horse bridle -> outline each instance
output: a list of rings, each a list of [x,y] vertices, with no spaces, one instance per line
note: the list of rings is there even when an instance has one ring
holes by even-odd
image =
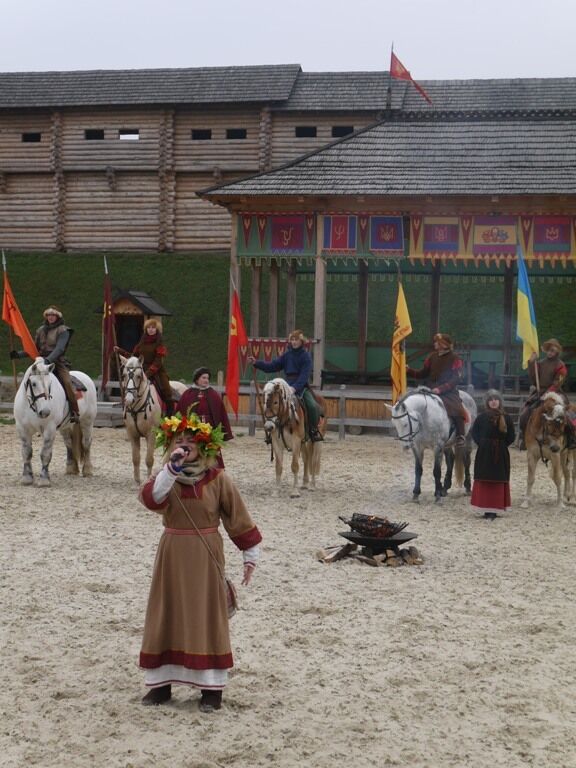
[[[285,399],[282,391],[276,384],[274,389],[265,399],[264,418],[274,423],[275,428],[282,439],[282,441],[286,450],[290,451],[290,447],[287,445],[284,433],[284,426],[288,423],[289,419],[284,418],[286,410],[289,410],[290,405],[285,405]],[[274,413],[269,406],[269,401],[275,393],[278,393],[280,404],[278,409],[278,413]]]
[[[38,394],[35,393],[31,382],[32,375],[30,375],[26,381],[25,390],[30,409],[38,416],[37,404],[36,406],[37,401],[43,398],[47,400],[52,400],[51,383],[49,382],[47,388],[44,380],[47,375],[48,374],[37,372],[33,375],[42,377],[44,385],[44,391]]]
[[[135,396],[134,405],[138,404],[139,388],[135,381],[135,376],[136,372],[140,372],[144,375],[143,367],[139,365],[140,366],[128,368],[124,365],[124,372],[129,380],[124,388],[124,396],[129,393]],[[127,412],[131,414],[135,421],[139,414],[144,413],[145,420],[148,416],[147,412],[151,409],[152,394],[151,389],[152,384],[148,380],[148,387],[146,395],[142,403],[139,408],[127,408],[124,398],[124,407]]]
[[[405,435],[399,436],[398,434],[397,439],[403,442],[412,442],[421,430],[421,425],[419,421],[420,420],[416,420],[419,426],[420,427],[416,430],[413,429],[413,419],[410,414],[403,401],[399,404],[401,404],[404,409],[404,413],[399,415],[395,416],[391,413],[391,417],[393,420],[407,417],[409,426],[409,432]]]

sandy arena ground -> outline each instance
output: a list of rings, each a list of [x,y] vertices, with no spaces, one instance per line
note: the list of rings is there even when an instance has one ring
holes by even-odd
[[[87,768],[210,768],[376,766],[480,768],[570,768],[576,765],[576,607],[575,603],[576,507],[554,509],[555,490],[540,465],[531,510],[520,510],[525,481],[525,456],[513,451],[512,512],[492,523],[476,517],[459,489],[440,505],[433,504],[430,458],[425,469],[421,504],[411,503],[412,460],[393,439],[375,435],[326,439],[319,490],[291,501],[287,479],[278,496],[262,437],[238,436],[225,450],[227,467],[239,486],[264,536],[263,559],[250,588],[241,588],[242,611],[233,619],[234,667],[222,712],[202,716],[197,709],[198,692],[176,687],[172,702],[160,708],[142,708],[143,683],[137,662],[151,569],[162,525],[159,518],[138,504],[124,430],[96,429],[93,450],[96,476],[87,479],[64,476],[64,449],[59,438],[52,466],[53,488],[21,487],[20,451],[13,426],[0,426],[2,561],[0,604],[3,681],[0,694],[0,765],[4,768]],[[337,532],[347,528],[337,518],[355,511],[385,515],[395,521],[409,521],[425,565],[377,569],[349,560],[325,566],[314,558],[319,547],[343,543]],[[229,572],[240,582],[241,557],[231,545],[227,547]],[[38,442],[34,460],[38,471]]]

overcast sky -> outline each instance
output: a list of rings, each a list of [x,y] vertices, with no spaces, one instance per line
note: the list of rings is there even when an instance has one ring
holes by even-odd
[[[576,77],[576,0],[26,0],[20,3],[1,0],[0,71],[28,71],[221,66],[259,64],[298,63],[307,71],[388,70],[392,41],[396,54],[416,79],[506,78],[513,77]]]

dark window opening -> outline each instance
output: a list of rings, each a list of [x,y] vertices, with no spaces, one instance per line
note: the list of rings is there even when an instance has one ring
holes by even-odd
[[[317,136],[317,126],[295,126],[295,138],[312,138]]]
[[[119,140],[127,140],[138,141],[140,137],[139,133],[139,129],[119,129]]]
[[[212,129],[192,129],[191,136],[192,140],[211,140],[212,136]]]
[[[41,142],[41,132],[23,132],[21,136],[22,142],[27,143],[37,143]]]
[[[353,126],[332,126],[332,138],[338,138],[343,137],[353,133],[354,131]]]
[[[241,128],[231,128],[226,130],[226,138],[231,140],[246,139],[247,137],[247,129]]]
[[[104,129],[86,129],[84,132],[85,140],[104,140]]]

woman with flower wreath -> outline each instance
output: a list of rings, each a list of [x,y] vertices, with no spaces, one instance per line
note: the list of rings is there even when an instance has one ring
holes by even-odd
[[[164,528],[155,559],[140,656],[140,667],[145,670],[145,683],[150,689],[141,702],[146,705],[159,705],[170,700],[172,684],[193,686],[201,690],[200,711],[210,712],[220,708],[229,669],[233,664],[229,633],[227,587],[224,578],[223,542],[218,529],[221,521],[228,536],[243,553],[243,585],[249,584],[258,559],[261,536],[232,480],[223,470],[215,465],[215,459],[223,442],[222,429],[201,421],[193,411],[185,417],[178,413],[162,420],[157,430],[157,446],[164,449],[165,463],[161,471],[141,488],[140,499],[147,508],[162,515]]]

